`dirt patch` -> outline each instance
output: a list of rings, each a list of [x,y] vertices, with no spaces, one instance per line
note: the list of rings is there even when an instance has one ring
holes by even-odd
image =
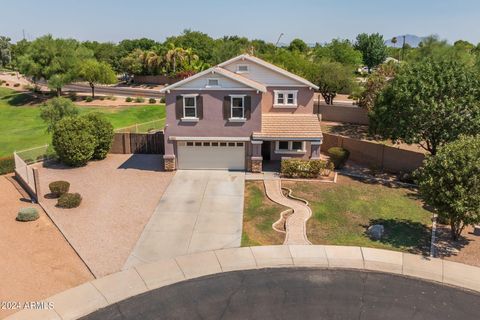
[[[121,155],[111,154],[104,160],[90,162],[87,166],[79,168],[70,168],[55,164],[45,167],[38,164],[42,195],[42,201],[56,223],[97,277],[106,275],[121,270],[158,203],[164,191],[172,178],[173,173],[163,171],[162,155]],[[70,191],[80,193],[83,198],[81,205],[74,209],[62,209],[56,207],[56,199],[48,199],[48,184],[56,180],[64,180],[71,183]]]
[[[480,268],[480,236],[473,235],[473,227],[471,226],[466,227],[459,240],[455,242],[450,239],[450,227],[445,225],[439,225],[437,228],[437,238],[436,245],[438,256],[447,260],[476,266]]]
[[[19,192],[6,176],[0,176],[0,233],[1,237],[0,246],[0,272],[1,276],[0,295],[0,301],[36,301],[50,296],[93,279],[93,275],[89,272],[87,268],[42,209]],[[30,222],[17,222],[15,218],[19,209],[24,207],[36,207],[39,211],[40,219]],[[0,319],[15,311],[0,310]]]

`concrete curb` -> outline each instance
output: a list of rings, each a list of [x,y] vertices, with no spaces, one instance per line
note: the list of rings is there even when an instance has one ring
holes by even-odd
[[[54,309],[46,310],[24,310],[7,317],[8,320],[66,320],[77,319],[106,306],[144,292],[189,279],[230,271],[266,268],[292,267],[339,268],[383,272],[417,278],[480,292],[480,268],[439,259],[404,253],[379,249],[348,246],[298,245],[284,246],[266,246],[225,249],[192,254],[141,265],[85,283],[44,300],[44,302],[54,302]]]

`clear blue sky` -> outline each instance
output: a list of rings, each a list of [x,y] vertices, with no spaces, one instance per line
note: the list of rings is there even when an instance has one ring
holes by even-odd
[[[127,38],[147,37],[160,41],[171,35],[177,35],[187,28],[204,32],[216,38],[225,35],[236,35],[262,39],[275,42],[280,32],[285,34],[281,41],[286,43],[297,37],[304,39],[307,43],[325,42],[337,37],[352,39],[360,32],[379,32],[387,38],[403,34],[414,34],[420,36],[437,34],[442,38],[451,41],[463,39],[476,43],[480,42],[480,1],[474,0],[286,0],[141,0],[2,0],[0,7],[0,35],[6,35],[16,41],[22,38],[22,29],[26,31],[27,38],[31,39],[49,33],[57,37],[72,37],[80,40],[117,41]]]

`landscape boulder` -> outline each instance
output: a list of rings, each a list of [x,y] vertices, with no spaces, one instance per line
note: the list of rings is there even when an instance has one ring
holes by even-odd
[[[384,231],[384,226],[379,224],[375,224],[375,225],[370,226],[367,231],[368,235],[374,240],[379,240],[383,237]]]

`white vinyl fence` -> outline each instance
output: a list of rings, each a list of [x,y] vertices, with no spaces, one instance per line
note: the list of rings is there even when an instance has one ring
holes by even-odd
[[[16,176],[19,178],[20,182],[30,195],[37,199],[37,196],[40,192],[39,188],[38,173],[31,165],[37,162],[43,161],[54,155],[49,149],[48,145],[38,147],[14,152],[15,170]]]

